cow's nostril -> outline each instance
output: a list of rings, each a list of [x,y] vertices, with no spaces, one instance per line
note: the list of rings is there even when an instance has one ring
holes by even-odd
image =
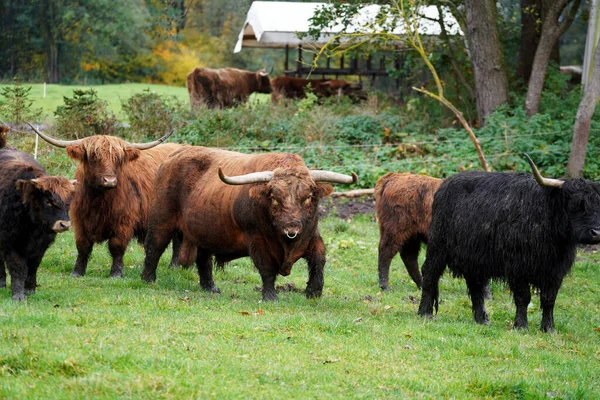
[[[115,177],[106,177],[106,176],[102,178],[103,185],[110,187],[112,187],[116,186],[117,178]]]

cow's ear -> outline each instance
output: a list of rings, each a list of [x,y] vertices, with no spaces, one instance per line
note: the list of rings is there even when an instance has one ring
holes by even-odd
[[[258,184],[250,188],[249,193],[250,198],[256,199],[260,199],[260,198],[265,196],[265,187],[267,187],[263,184]]]
[[[135,148],[129,147],[128,146],[125,150],[127,161],[132,161],[136,159],[140,156],[140,150]]]
[[[332,185],[319,183],[318,185],[317,183],[317,189],[320,197],[325,197],[329,195],[333,192],[333,188]]]
[[[79,161],[84,161],[85,155],[85,150],[82,144],[73,144],[75,145],[70,145],[66,147],[66,150],[67,154],[71,159]]]
[[[28,180],[18,179],[15,184],[17,190],[21,192],[24,205],[32,198],[33,194],[36,189],[36,185],[37,181],[34,179]]]

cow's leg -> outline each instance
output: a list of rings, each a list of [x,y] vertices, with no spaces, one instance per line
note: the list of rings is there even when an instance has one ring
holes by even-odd
[[[262,299],[265,301],[276,301],[278,298],[275,289],[275,282],[278,272],[278,264],[272,259],[267,250],[269,246],[265,243],[260,243],[251,247],[250,256],[254,264],[258,270],[262,280],[263,285],[262,290]]]
[[[484,291],[484,299],[489,300],[493,299],[493,296],[491,290],[490,283],[489,281],[485,284]]]
[[[121,278],[123,275],[123,271],[124,267],[123,258],[125,251],[126,251],[129,240],[120,237],[114,236],[108,240],[108,245],[109,251],[112,257],[112,264],[110,272],[109,277],[114,278]]]
[[[421,274],[419,270],[418,261],[418,257],[421,247],[421,243],[419,239],[414,237],[407,240],[402,246],[400,250],[400,255],[410,276],[420,290],[422,286],[422,278]]]
[[[171,241],[172,245],[172,255],[171,260],[169,266],[170,269],[179,269],[180,265],[179,257],[183,236],[182,232],[176,231]]]
[[[528,329],[527,308],[531,299],[531,293],[529,283],[518,278],[513,278],[508,281],[510,290],[513,292],[513,296],[516,307],[516,312],[514,324],[514,329]]]
[[[486,283],[484,282],[482,283],[476,279],[470,278],[466,278],[466,282],[468,289],[469,295],[471,299],[472,303],[472,310],[475,322],[482,324],[489,324],[489,321],[487,313],[485,309],[484,299]]]
[[[559,289],[562,283],[562,277],[555,280],[550,284],[543,285],[540,289],[540,300],[542,312],[541,330],[545,332],[554,332],[554,321],[553,312],[556,299]]]
[[[76,261],[71,276],[76,277],[80,277],[85,275],[87,269],[89,257],[92,252],[93,248],[93,242],[86,238],[82,238],[76,237],[76,245],[78,253]]]
[[[439,281],[446,267],[445,251],[441,247],[439,250],[434,247],[435,245],[430,243],[427,250],[427,256],[422,268],[423,278],[422,294],[418,310],[418,314],[425,317],[431,317],[433,313],[434,306],[437,312],[439,293]]]
[[[6,288],[6,280],[7,276],[6,274],[5,263],[4,259],[0,254],[0,288]]]
[[[45,252],[39,252],[39,254],[35,253],[29,256],[27,260],[27,277],[24,284],[25,293],[27,294],[34,293],[36,289],[37,285],[37,271],[40,263]]]
[[[148,233],[147,233],[144,245],[145,251],[145,255],[144,266],[142,274],[142,279],[147,282],[152,282],[156,281],[156,270],[161,256],[167,247],[173,235],[169,230],[158,230],[149,225]]]
[[[24,287],[25,281],[27,277],[27,269],[26,260],[15,252],[12,252],[6,256],[6,263],[11,277],[11,281],[12,299],[16,301],[25,301],[25,292]]]
[[[326,250],[322,238],[318,232],[311,241],[307,250],[304,256],[308,265],[308,274],[309,274],[305,293],[307,298],[316,298],[321,297],[324,284],[324,266],[326,262]]]
[[[395,237],[384,232],[381,231],[378,249],[378,267],[379,285],[382,290],[389,290],[389,272],[391,261],[396,254],[399,248],[399,244]]]
[[[210,252],[200,249],[197,250],[196,264],[198,271],[199,276],[200,284],[203,290],[210,292],[216,293],[220,293],[220,291],[215,285],[213,278],[213,266],[212,255]]]

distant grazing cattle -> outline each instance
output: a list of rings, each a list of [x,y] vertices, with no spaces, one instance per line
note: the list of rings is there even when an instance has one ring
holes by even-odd
[[[367,100],[367,95],[360,85],[337,79],[308,79],[284,76],[271,79],[271,85],[273,89],[271,96],[273,103],[277,103],[283,98],[300,99],[306,97],[306,92],[311,91],[321,98],[326,97],[347,95],[354,101]]]
[[[471,299],[475,322],[489,324],[483,301],[484,284],[490,279],[501,279],[507,281],[516,303],[515,328],[528,328],[527,310],[531,297],[530,285],[539,288],[542,313],[541,330],[554,331],[553,311],[557,294],[564,278],[574,262],[577,244],[592,244],[600,242],[600,184],[582,179],[555,180],[542,177],[533,162],[528,158],[534,175],[517,173],[464,172],[446,179],[435,194],[427,255],[423,268],[423,290],[418,312],[424,316],[431,316],[434,305],[437,312],[439,292],[438,286],[440,278],[447,265],[455,276],[464,276]]]
[[[307,297],[320,297],[324,283],[325,246],[317,228],[317,211],[320,198],[332,193],[332,186],[323,182],[351,184],[358,178],[327,171],[309,170],[299,156],[285,153],[257,154],[249,155],[217,149],[200,147],[188,147],[175,153],[165,161],[159,170],[155,198],[149,214],[149,232],[145,243],[146,253],[142,278],[149,282],[155,281],[158,261],[173,234],[178,231],[184,232],[180,257],[183,265],[196,262],[202,289],[218,293],[212,274],[213,255],[218,265],[241,257],[250,256],[261,276],[263,284],[262,294],[263,300],[276,300],[275,281],[278,274],[285,276],[290,275],[293,264],[300,258],[306,259],[308,267]]]
[[[271,93],[271,86],[269,77],[267,72],[263,70],[255,72],[231,68],[216,69],[204,68],[195,68],[187,77],[186,82],[192,109],[196,109],[200,106],[203,105],[209,108],[222,108],[231,107],[235,105],[245,103],[252,93]]]
[[[74,189],[74,182],[62,177],[48,176],[42,166],[29,154],[5,147],[4,128],[0,134],[0,287],[6,287],[6,276],[5,263],[11,277],[12,300],[25,301],[25,295],[35,292],[37,285],[37,269],[47,249],[53,242],[57,233],[65,231],[71,226],[68,211]]]
[[[375,186],[376,213],[380,230],[378,258],[379,285],[384,290],[389,290],[389,270],[392,259],[399,252],[407,270],[412,279],[420,289],[422,285],[422,279],[418,264],[418,257],[422,243],[427,243],[429,235],[433,197],[443,180],[427,176],[404,173],[389,173],[379,178]]]
[[[54,139],[36,130],[38,135],[53,145],[65,148],[68,156],[79,162],[75,175],[80,184],[74,195],[71,210],[78,256],[71,276],[77,277],[85,275],[89,258],[94,244],[108,241],[108,247],[113,260],[109,277],[121,277],[123,273],[123,256],[130,241],[134,236],[143,244],[147,230],[147,218],[157,170],[161,163],[168,155],[183,146],[178,144],[161,144],[171,133],[153,142],[144,144],[129,143],[117,137],[102,135],[98,135],[70,141]],[[177,267],[178,241],[174,239],[172,265]]]

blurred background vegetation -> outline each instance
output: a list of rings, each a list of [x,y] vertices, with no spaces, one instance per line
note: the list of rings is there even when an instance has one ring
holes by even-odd
[[[282,73],[284,50],[268,49],[250,49],[234,55],[232,51],[252,0],[129,0],[125,2],[110,0],[3,0],[0,9],[0,79],[9,83],[16,75],[25,81],[87,85],[112,83],[139,82],[185,86],[185,77],[196,66],[218,68],[227,66],[254,70],[267,66],[274,66],[276,75]],[[498,22],[508,70],[516,70],[520,27],[520,0],[500,0],[498,4]],[[585,1],[574,23],[560,39],[560,65],[581,65],[590,6]],[[436,56],[442,61],[450,56],[440,49]]]

